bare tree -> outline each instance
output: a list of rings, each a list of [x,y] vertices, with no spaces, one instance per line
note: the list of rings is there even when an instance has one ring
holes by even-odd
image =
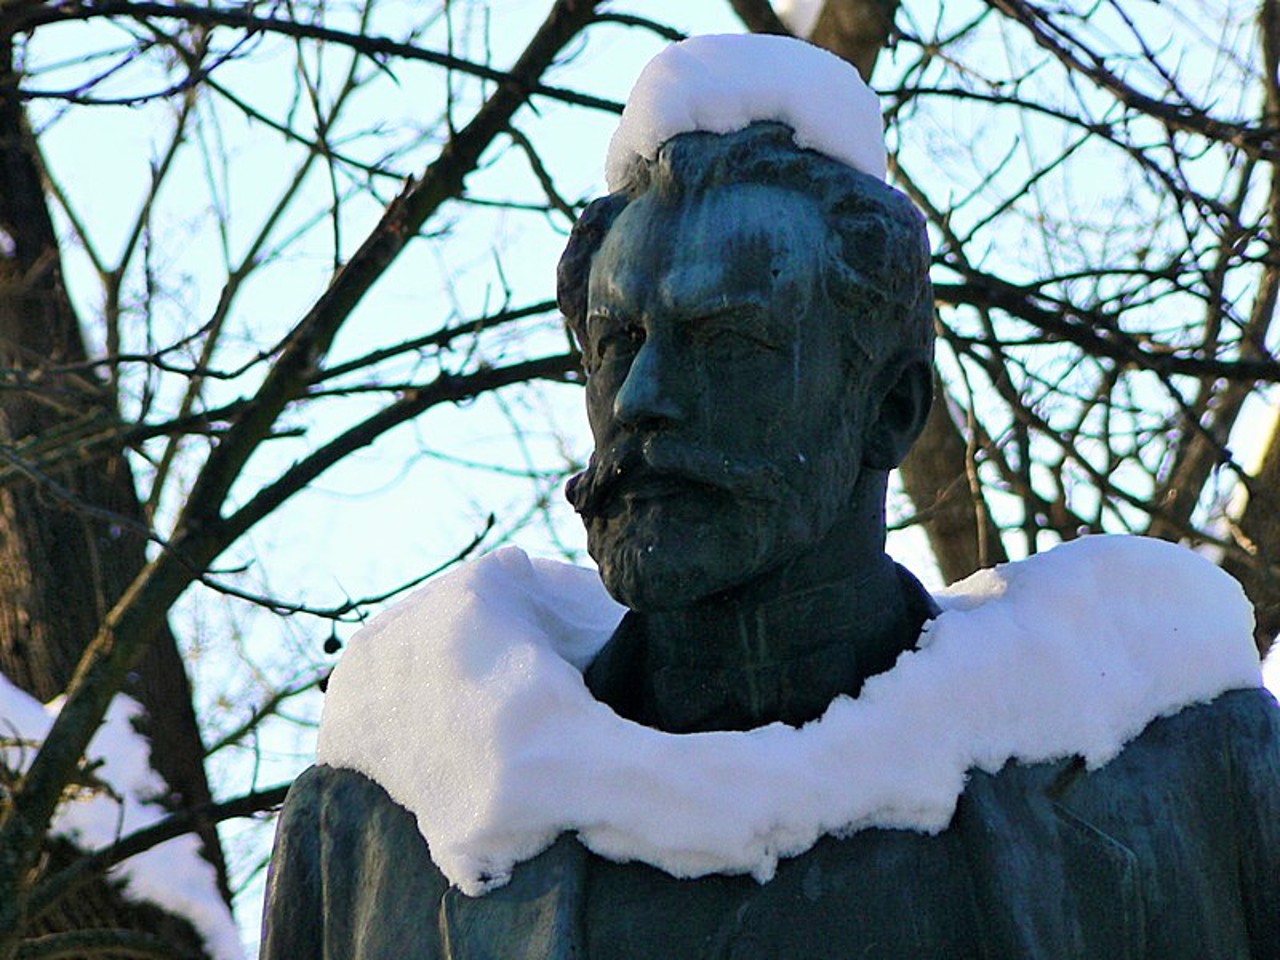
[[[548,0],[540,25],[476,2],[443,3],[409,15],[391,4],[194,6],[157,2],[0,0],[0,671],[38,698],[68,697],[52,734],[0,798],[0,955],[179,956],[205,949],[179,919],[137,914],[102,877],[113,862],[179,831],[198,830],[228,896],[233,887],[213,824],[278,804],[281,788],[251,779],[248,796],[212,803],[205,761],[249,743],[318,686],[325,667],[315,648],[408,584],[534,519],[560,537],[549,504],[582,450],[560,442],[538,411],[578,381],[578,363],[549,300],[557,241],[598,183],[571,162],[584,141],[598,158],[630,76],[610,76],[593,53],[643,55],[682,34],[618,3]],[[1113,0],[1075,7],[1003,0],[826,0],[811,38],[854,63],[884,96],[894,181],[924,209],[934,233],[940,333],[938,405],[902,476],[904,488],[946,579],[1089,532],[1132,531],[1213,548],[1258,605],[1260,650],[1280,629],[1276,495],[1280,444],[1264,414],[1275,398],[1277,75],[1276,3],[1164,6]],[[416,428],[416,456],[510,473],[520,485],[515,507],[477,491],[473,512],[410,573],[316,602],[254,546],[302,498],[371,448]],[[84,777],[84,749],[112,697],[123,690],[146,707],[153,762],[170,787],[171,821],[90,857],[48,834],[64,787]],[[224,718],[196,708],[182,660],[209,643],[237,653],[233,637],[204,637],[189,609],[213,598],[226,602],[225,633],[263,611],[281,661],[259,671],[248,653],[253,703],[236,693]],[[509,424],[516,441],[497,459],[437,440],[436,418],[479,424],[468,403]],[[789,29],[764,0],[733,0],[715,9],[757,31]],[[83,133],[98,119],[145,136],[124,161]],[[122,164],[110,197],[85,191],[86,165]],[[519,275],[522,260],[540,261],[535,281]]]
[[[827,0],[811,36],[870,74],[887,99],[889,136],[896,146],[892,176],[927,214],[935,234],[941,355],[940,405],[902,473],[946,579],[956,579],[983,565],[1090,532],[1125,531],[1215,548],[1224,566],[1241,580],[1258,610],[1257,645],[1264,651],[1280,629],[1272,493],[1277,441],[1265,411],[1275,406],[1276,204],[1277,46],[1280,37],[1275,4],[1180,4],[1175,8],[1111,0],[1074,7],[1013,0],[948,3]]]
[[[66,692],[54,728],[0,805],[0,955],[187,955],[202,949],[199,940],[174,934],[171,919],[131,914],[109,885],[84,886],[119,857],[174,832],[159,830],[95,858],[77,857],[46,835],[65,787],[80,778],[85,748],[117,691],[133,692],[148,710],[153,762],[173,789],[174,824],[202,831],[209,857],[222,868],[213,820],[279,802],[279,790],[211,806],[192,699],[168,622],[172,607],[189,587],[201,584],[278,612],[341,619],[380,597],[314,609],[277,594],[253,592],[213,566],[226,551],[331,467],[434,406],[462,402],[512,384],[573,380],[578,363],[562,333],[526,348],[512,331],[548,324],[550,302],[500,303],[468,316],[453,308],[420,333],[335,357],[334,341],[377,281],[450,202],[482,203],[463,184],[499,143],[512,145],[545,195],[532,205],[540,215],[573,216],[514,119],[534,99],[616,110],[615,103],[547,86],[542,78],[567,45],[596,19],[594,2],[554,2],[512,66],[501,69],[420,44],[417,36],[442,19],[450,42],[458,34],[447,8],[400,27],[399,40],[372,33],[373,3],[342,29],[328,25],[323,6],[276,16],[246,8],[179,7],[166,4],[7,4],[0,14],[0,346],[3,357],[0,540],[5,550],[0,608],[0,667],[41,700]],[[160,117],[167,132],[154,143],[148,177],[120,252],[112,253],[81,212],[65,171],[45,161],[40,147],[70,112],[124,106]],[[221,293],[207,314],[176,308],[157,225],[163,205],[203,167],[203,190],[221,250]],[[285,141],[287,170],[271,184],[277,194],[248,235],[228,211],[233,160],[215,142],[232,115]],[[326,250],[330,268],[322,290],[292,321],[256,324],[247,343],[238,311],[244,288],[268,269],[314,249]],[[434,127],[392,132],[346,118],[352,101],[399,83],[396,71],[422,64],[443,93]],[[285,55],[294,59],[283,107],[236,72],[246,59]],[[67,288],[66,245],[96,274],[101,297],[88,324]],[[96,25],[91,44],[60,65],[42,51],[44,37],[78,22]],[[262,447],[297,433],[304,422],[325,432],[290,462],[275,465]],[[315,685],[306,681],[282,689],[244,724],[246,730],[290,694]],[[379,206],[371,228],[352,236],[353,222]],[[86,888],[102,902],[86,911]],[[438,82],[448,71],[470,82]],[[352,413],[309,414],[346,405]]]

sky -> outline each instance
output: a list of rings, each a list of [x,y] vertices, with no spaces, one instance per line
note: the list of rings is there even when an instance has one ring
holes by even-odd
[[[501,532],[527,512],[528,482],[457,464],[450,457],[490,463],[512,463],[510,418],[537,423],[519,455],[540,468],[585,458],[589,446],[577,388],[561,388],[483,401],[478,409],[436,411],[328,474],[223,562],[223,569],[249,564],[235,581],[322,605],[371,592],[434,567],[484,527],[486,514],[495,510]],[[399,335],[432,327],[449,313],[470,316],[503,296],[503,287],[545,292],[562,244],[564,223],[547,225],[511,211],[453,216],[449,238],[416,244],[405,257],[404,268],[380,285],[337,346],[337,356],[351,356]],[[200,127],[200,136],[223,143],[227,162],[218,170],[183,169],[191,206],[176,203],[151,255],[175,316],[209,316],[219,287],[203,265],[220,269],[224,247],[243,252],[287,176],[289,162],[277,136],[227,116]],[[179,615],[181,630],[190,640],[202,714],[213,730],[232,728],[280,677],[304,679],[334,659],[319,652],[326,630],[310,620],[285,621],[241,609],[229,616],[220,598],[193,593]],[[140,108],[79,112],[76,121],[53,124],[45,142],[52,169],[110,253],[121,248],[159,141],[155,116]],[[291,703],[287,714],[303,722],[274,725],[267,740],[220,752],[213,765],[219,795],[278,782],[297,773],[312,757],[319,697]],[[572,200],[605,190],[605,150],[617,118],[542,103],[537,129],[548,158]],[[599,30],[557,78],[619,101],[662,40],[638,30],[617,26]],[[283,281],[250,281],[237,336],[250,351],[249,326],[291,323],[322,286],[332,266],[322,249],[304,244],[289,254]],[[430,141],[428,120],[438,112],[439,70],[407,70],[352,110],[348,132],[395,117],[394,139]],[[580,527],[548,477],[546,514],[512,532],[511,541],[535,553],[585,560]],[[508,0],[496,6],[487,39],[495,63],[508,63],[547,7],[543,0]],[[661,2],[634,5],[637,11],[695,34],[741,29],[725,3]],[[282,438],[250,466],[252,478],[266,478],[334,428],[331,423],[302,421],[308,435]],[[538,193],[514,155],[495,159],[470,182],[476,197],[497,196],[518,178],[532,198]],[[931,586],[941,585],[917,530],[893,536],[891,550]],[[215,199],[237,215],[225,241],[212,229],[203,194],[192,185],[207,180],[217,185]],[[288,101],[289,84],[275,84],[242,77],[280,117],[306,108]],[[353,200],[341,243],[357,242],[380,211],[377,203]],[[246,940],[253,942],[261,875],[250,879],[238,912]],[[93,290],[85,257],[73,257],[70,266],[81,290]],[[63,50],[47,49],[47,58],[76,51],[84,36],[67,27]],[[259,855],[270,828],[250,827],[248,847]],[[417,169],[431,150],[408,148],[406,169]],[[178,482],[160,503],[171,515],[184,487]],[[320,178],[307,187],[321,208],[328,187]],[[92,293],[82,295],[87,316],[99,306]],[[274,53],[276,68],[292,69],[286,53]],[[342,626],[339,639],[348,640],[355,626]],[[250,67],[232,63],[226,78]],[[481,278],[464,287],[462,276]]]

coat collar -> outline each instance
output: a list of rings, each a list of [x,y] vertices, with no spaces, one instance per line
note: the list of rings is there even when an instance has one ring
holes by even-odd
[[[587,847],[609,858],[643,860],[679,876],[747,872],[767,881],[779,857],[800,855],[821,835],[877,827],[938,831],[946,827],[972,770],[999,771],[1011,758],[1029,764],[1082,755],[1091,768],[1107,763],[1154,718],[1235,687],[1258,686],[1260,675],[1240,587],[1207,562],[1182,549],[1146,539],[1094,537],[979,576],[950,595],[917,649],[867,683],[857,699],[838,697],[821,720],[798,730],[776,725],[742,733],[670,735],[625,720],[590,696],[579,671],[617,625],[618,609],[601,606],[599,581],[592,572],[532,561],[515,551],[504,551],[438,582],[353,640],[329,687],[319,761],[364,772],[416,816],[436,862],[451,881],[474,894],[503,885],[514,865],[537,854],[561,833],[576,831]],[[1151,595],[1151,603],[1098,603],[1115,584],[1136,585]]]

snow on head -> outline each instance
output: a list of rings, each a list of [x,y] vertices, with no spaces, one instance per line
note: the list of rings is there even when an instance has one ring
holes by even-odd
[[[608,150],[605,178],[611,191],[622,189],[637,158],[653,159],[661,145],[678,134],[699,131],[722,134],[740,130],[757,121],[778,121],[792,128],[797,146],[814,150],[882,180],[887,167],[879,100],[849,63],[822,49],[791,37],[751,34],[700,36],[671,45],[651,60],[638,77]]]
[[[749,731],[672,735],[626,721],[592,698],[579,674],[622,616],[594,572],[529,558],[510,547],[435,581],[357,634],[331,678],[320,734],[318,761],[363,772],[415,815],[438,868],[467,894],[478,894],[506,882],[512,868],[570,830],[595,853],[618,860],[642,860],[678,877],[744,872],[767,881],[779,858],[801,854],[821,836],[878,827],[939,831],[948,825],[971,768],[997,772],[1010,758],[1032,763],[1080,755],[1092,768],[1108,762],[1152,720],[1230,689],[1260,685],[1251,611],[1238,583],[1207,561],[1175,545],[1139,538],[1093,537],[981,574],[940,597],[945,610],[891,670],[870,679],[857,699],[837,698],[822,718],[799,729],[777,724]]]

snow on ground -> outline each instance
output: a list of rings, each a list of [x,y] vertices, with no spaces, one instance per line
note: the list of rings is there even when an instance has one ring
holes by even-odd
[[[1095,769],[1109,761],[1152,720],[1231,689],[1260,685],[1259,663],[1251,639],[1252,613],[1236,580],[1188,550],[1156,540],[1099,536],[1075,541],[1033,558],[976,575],[939,596],[944,611],[891,670],[868,681],[858,699],[838,698],[822,718],[798,730],[778,723],[752,731],[671,735],[624,720],[589,695],[580,673],[611,632],[623,611],[606,595],[595,572],[535,559],[511,547],[460,569],[407,598],[354,637],[331,679],[319,740],[318,761],[363,772],[415,815],[439,868],[461,889],[473,896],[506,882],[513,865],[538,853],[563,831],[576,831],[585,846],[608,858],[643,860],[679,877],[744,872],[767,881],[780,858],[800,854],[822,835],[879,826],[935,832],[947,826],[970,768],[996,771],[1010,758],[1037,763],[1079,754]]]
[[[1262,667],[1264,685],[1280,700],[1280,641],[1273,644],[1268,656]]]
[[[825,0],[774,0],[773,5],[776,13],[790,31],[800,37],[810,37]]]
[[[72,840],[82,849],[90,851],[110,845],[126,835],[163,820],[168,815],[162,806],[147,799],[163,794],[166,786],[149,765],[149,745],[135,730],[130,720],[143,710],[135,700],[117,695],[86,754],[102,763],[92,773],[103,785],[95,790],[86,786],[75,799],[61,803],[51,832]],[[125,894],[132,899],[149,901],[188,919],[204,938],[209,953],[217,960],[240,960],[244,956],[230,911],[218,893],[214,868],[200,855],[198,838],[187,833],[124,861],[111,871],[113,876],[126,881]],[[44,706],[0,675],[0,763],[12,770],[25,769],[46,736],[61,706],[58,700]]]
[[[887,165],[879,100],[852,66],[830,52],[791,37],[749,34],[693,37],[665,48],[646,65],[633,89],[608,150],[605,173],[610,191],[622,190],[637,155],[652,160],[661,144],[678,134],[698,130],[725,134],[759,121],[779,121],[793,128],[797,145],[817,151],[883,180]]]

